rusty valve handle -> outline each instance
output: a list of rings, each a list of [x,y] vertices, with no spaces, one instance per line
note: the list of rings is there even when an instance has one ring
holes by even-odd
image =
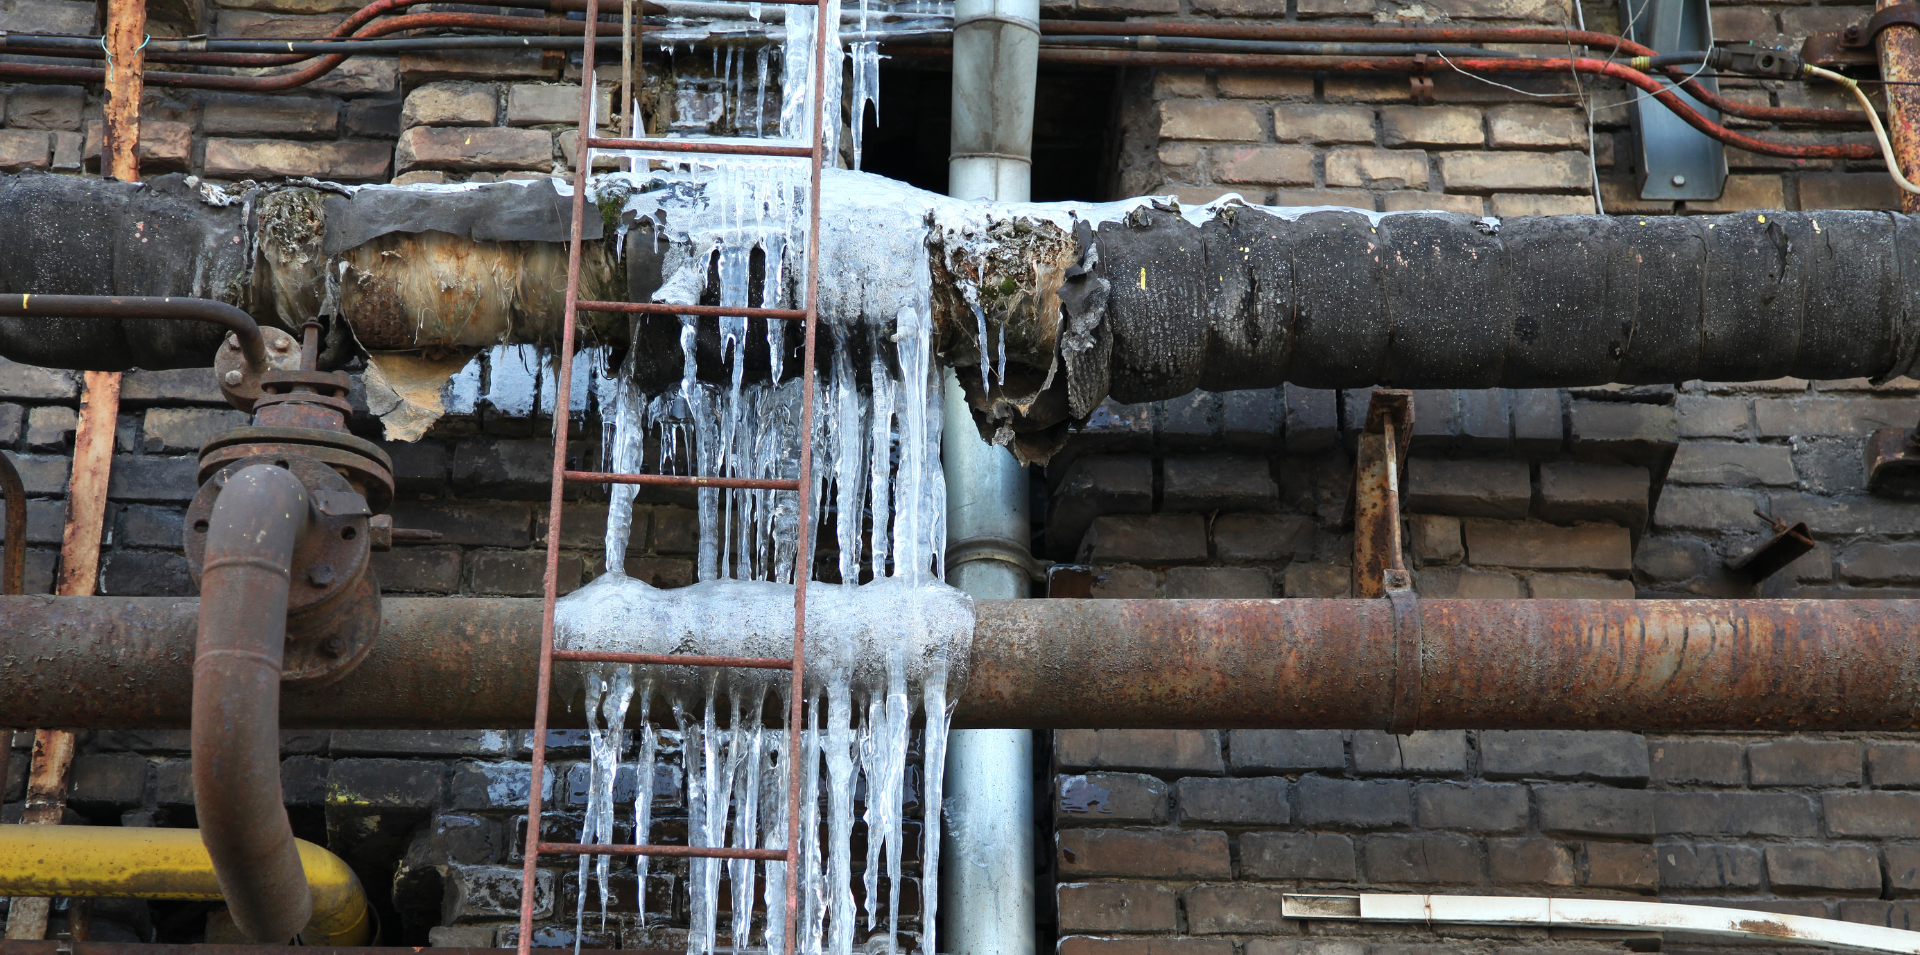
[[[312,898],[282,798],[279,751],[280,699],[293,554],[313,524],[308,490],[290,470],[264,464],[245,467],[227,481],[208,518],[192,691],[192,775],[201,833],[236,928],[256,943],[285,944],[308,923]]]
[[[58,317],[183,320],[207,322],[227,327],[238,340],[246,364],[257,374],[269,370],[267,347],[264,335],[254,319],[236,306],[208,299],[164,297],[58,295],[23,293],[0,296],[0,317]]]

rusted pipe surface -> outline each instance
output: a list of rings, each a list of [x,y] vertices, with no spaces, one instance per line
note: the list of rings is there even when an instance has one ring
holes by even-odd
[[[0,593],[7,595],[20,595],[24,589],[24,565],[26,550],[27,520],[27,505],[24,485],[10,454],[0,452],[0,490],[5,496],[5,526],[4,557],[0,557]]]
[[[967,727],[1115,727],[1384,728],[1392,723],[1401,650],[1420,693],[1400,704],[1403,720],[1421,728],[1877,730],[1920,729],[1920,601],[1493,601],[1418,601],[1417,646],[1399,647],[1387,600],[1061,601],[980,601],[970,683],[959,695],[955,725]],[[534,599],[425,598],[385,600],[381,638],[360,668],[331,686],[283,693],[282,726],[320,728],[516,728],[528,726],[533,712],[540,606]],[[0,598],[0,725],[93,728],[178,728],[187,720],[196,603],[182,598]],[[584,726],[577,701],[554,700],[553,727]]]
[[[0,296],[0,317],[66,317],[120,319],[183,320],[210,323],[227,328],[238,340],[246,362],[261,373],[269,369],[268,356],[264,335],[253,317],[237,307],[216,300],[149,296],[112,296],[9,294]]]
[[[293,553],[309,527],[310,505],[306,488],[290,471],[267,465],[254,465],[235,473],[226,483],[212,511],[207,532],[192,691],[192,767],[195,801],[202,836],[236,927],[252,941],[285,943],[299,932],[311,916],[311,896],[282,799],[279,751],[280,688]]]
[[[1882,78],[1887,83],[1882,88],[1887,100],[1887,124],[1890,141],[1901,171],[1910,181],[1920,177],[1920,86],[1910,85],[1920,80],[1920,28],[1897,23],[1881,30],[1876,38]],[[1901,211],[1912,214],[1920,211],[1920,195],[1901,190]],[[1884,9],[1903,0],[1880,0],[1876,8]]]

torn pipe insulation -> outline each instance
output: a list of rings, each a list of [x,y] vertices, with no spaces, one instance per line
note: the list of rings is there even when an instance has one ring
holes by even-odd
[[[1192,208],[1163,197],[1084,205],[960,202],[867,173],[825,172],[821,314],[855,354],[872,353],[874,294],[899,295],[901,281],[926,282],[939,358],[956,369],[983,434],[1030,462],[1044,461],[1104,398],[1141,403],[1191,392],[1279,386],[1467,388],[1897,376],[1915,365],[1920,327],[1920,226],[1907,216],[1876,212],[1752,212],[1713,217],[1565,216],[1500,220],[1434,212],[1383,214],[1331,208],[1266,208],[1227,199]],[[163,177],[145,187],[25,174],[0,180],[0,206],[38,225],[0,251],[0,291],[212,294],[279,325],[337,309],[368,351],[425,355],[430,376],[457,369],[459,356],[494,342],[555,340],[562,320],[568,185],[552,181],[459,186],[261,187],[236,195]],[[728,254],[748,254],[746,303],[804,303],[804,241],[755,241],[742,250],[716,240],[766,212],[743,202],[778,160],[722,160],[698,170],[611,174],[595,179],[583,298],[719,304]],[[71,368],[205,364],[213,352],[160,345],[208,330],[159,329],[152,340],[120,331],[97,348],[77,332],[49,339],[16,323],[0,325],[0,355]],[[649,394],[683,377],[680,317],[586,314],[595,341],[638,345],[633,373]],[[747,381],[798,376],[797,334],[776,363],[759,318],[745,334]],[[732,377],[719,322],[694,323],[697,377],[718,386]],[[925,272],[901,262],[902,250],[924,250]],[[409,432],[423,431],[433,414],[416,410]]]

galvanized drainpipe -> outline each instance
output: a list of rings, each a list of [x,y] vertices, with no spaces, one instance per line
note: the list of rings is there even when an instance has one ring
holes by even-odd
[[[939,876],[939,950],[964,955],[1033,955],[1036,946],[1033,746],[1031,730],[979,729],[950,734],[942,809],[945,825]],[[957,198],[1024,203],[1030,196],[1032,134],[1039,37],[1039,0],[956,0],[954,14],[949,194]],[[942,455],[948,494],[949,583],[980,599],[1015,599],[1028,596],[1029,534],[1026,472],[1006,449],[982,441],[951,369],[945,373]]]

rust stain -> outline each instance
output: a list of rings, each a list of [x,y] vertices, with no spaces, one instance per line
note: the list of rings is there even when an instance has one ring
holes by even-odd
[[[1795,937],[1797,933],[1779,922],[1769,919],[1745,919],[1734,923],[1733,927],[1740,931],[1774,937]]]

